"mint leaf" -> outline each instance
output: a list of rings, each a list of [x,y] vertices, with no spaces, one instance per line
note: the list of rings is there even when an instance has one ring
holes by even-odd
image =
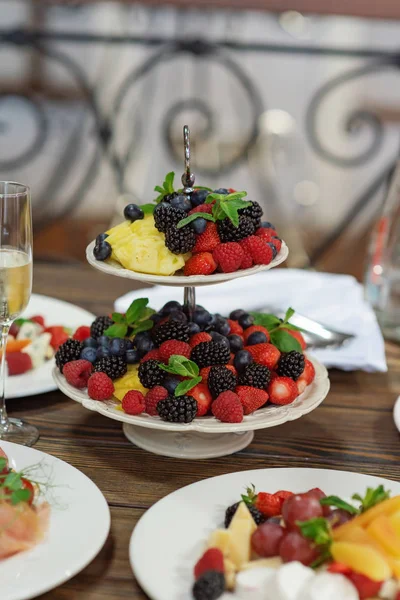
[[[174,187],[173,185],[175,174],[174,172],[170,172],[166,175],[165,180],[163,186],[166,193],[170,194],[174,192]]]
[[[220,202],[224,200],[225,197],[226,199],[226,195],[222,194],[214,193],[212,193],[208,195],[205,202],[207,204],[213,203],[214,201],[218,201]]]
[[[126,320],[129,324],[133,323],[138,320],[141,316],[143,311],[149,302],[148,298],[138,298],[132,302],[128,309],[126,313]]]
[[[4,481],[3,485],[11,491],[16,491],[22,488],[22,482],[20,473],[12,472],[7,475],[7,476]]]
[[[180,396],[184,395],[195,386],[202,381],[202,377],[198,376],[191,379],[185,380],[180,382],[176,388],[174,394],[176,396]]]
[[[290,323],[285,323],[284,326],[285,329],[290,330],[304,332],[305,330],[297,326]]]
[[[279,318],[272,314],[267,314],[252,312],[249,313],[254,317],[254,325],[260,325],[264,327],[269,331],[278,327],[281,323]]]
[[[271,343],[277,347],[281,352],[287,353],[292,351],[303,352],[300,343],[289,333],[283,329],[278,328],[270,333],[270,338]]]
[[[238,210],[251,206],[252,202],[250,201],[244,201],[240,199],[233,199],[229,200],[230,196],[226,196],[224,197],[229,199],[225,201],[227,203],[234,208]]]
[[[212,192],[212,189],[208,187],[204,186],[200,186],[196,185],[194,189],[195,190],[206,190]]]
[[[333,496],[328,496],[320,499],[320,504],[323,506],[333,506],[337,508],[342,509],[354,515],[359,512],[355,507],[341,499],[340,497],[332,495]]]
[[[164,194],[164,189],[160,186],[155,186],[154,191],[156,191],[160,193],[160,194]]]
[[[155,204],[147,203],[149,204],[144,204],[140,205],[140,207],[145,215],[149,215],[153,214],[156,206]]]
[[[3,471],[7,466],[7,460],[6,458],[1,456],[0,459],[0,471]]]
[[[12,505],[15,505],[21,502],[25,502],[29,501],[31,494],[31,492],[27,489],[19,489],[17,490],[12,492],[11,497],[11,501]]]
[[[383,485],[381,485],[376,488],[368,488],[364,497],[362,497],[358,494],[353,494],[352,499],[359,501],[361,505],[360,508],[360,512],[364,512],[376,505],[389,498],[390,496],[390,492],[385,490]]]
[[[307,521],[297,521],[296,523],[300,529],[303,536],[308,538],[312,540],[316,545],[323,545],[332,543],[332,538],[328,521],[322,517],[314,518]]]
[[[149,320],[145,320],[140,322],[133,328],[133,335],[135,335],[141,332],[147,331],[151,329],[152,329],[153,325],[154,325],[153,321]]]
[[[116,323],[121,324],[119,323],[124,323],[126,322],[126,318],[123,314],[114,312],[116,313],[112,313],[112,320]]]
[[[221,211],[228,217],[236,228],[239,227],[239,215],[236,209],[228,203],[226,202],[221,202],[220,207]]]
[[[286,312],[284,320],[285,325],[295,313],[295,310],[293,308],[289,307]]]
[[[193,221],[198,218],[203,218],[210,221],[215,221],[215,218],[210,214],[208,213],[198,212],[192,214],[178,222],[177,227],[179,229],[185,226]]]
[[[110,326],[110,327],[105,330],[103,335],[105,335],[109,337],[118,337],[122,338],[126,336],[128,330],[128,326],[125,324],[120,323],[122,324],[115,324]]]
[[[170,373],[192,378],[198,376],[199,372],[199,368],[197,364],[183,356],[179,355],[172,355],[169,359],[168,365],[160,364],[159,365],[160,368]]]

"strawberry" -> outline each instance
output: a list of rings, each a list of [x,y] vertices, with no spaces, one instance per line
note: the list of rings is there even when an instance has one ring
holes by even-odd
[[[244,414],[247,415],[252,413],[259,408],[265,404],[268,400],[268,393],[263,390],[249,386],[239,386],[235,389],[237,394],[243,407]]]
[[[188,214],[190,215],[195,213],[200,212],[211,214],[212,212],[212,208],[214,203],[207,203],[209,204],[204,203],[190,210]]]
[[[211,409],[214,416],[222,422],[233,423],[238,423],[243,421],[243,407],[239,398],[238,395],[231,391],[225,391],[218,396],[216,400],[212,404]]]
[[[145,400],[145,412],[152,416],[158,416],[157,409],[156,409],[158,402],[165,399],[168,395],[168,391],[164,387],[160,386],[155,386],[146,393]]]
[[[92,372],[93,368],[92,363],[86,360],[80,360],[71,361],[65,364],[63,368],[63,374],[69,384],[79,389],[85,388],[87,386],[89,378]]]
[[[96,372],[88,379],[88,394],[90,398],[101,401],[106,400],[111,398],[114,392],[114,386],[112,381],[105,373],[101,372]]]
[[[185,264],[184,269],[184,276],[199,275],[209,275],[213,273],[217,268],[217,264],[213,256],[210,252],[202,252],[193,255]]]
[[[159,349],[152,349],[143,356],[140,361],[142,363],[152,359],[156,360],[161,361],[161,357],[160,354]]]
[[[258,492],[255,502],[255,507],[264,515],[268,517],[272,517],[279,516],[281,513],[282,504],[279,497],[274,494],[263,492]]]
[[[173,355],[179,355],[188,358],[190,357],[191,348],[189,344],[181,341],[175,340],[167,340],[161,344],[158,351],[161,359],[164,363],[168,364],[169,358]]]
[[[272,344],[268,343],[262,343],[250,346],[246,346],[245,349],[250,352],[255,362],[268,367],[270,369],[274,369],[276,366],[281,355],[280,351]]]
[[[207,385],[204,383],[200,383],[187,392],[187,396],[188,395],[192,397],[197,401],[198,407],[197,413],[197,417],[203,416],[207,414],[210,408],[212,401],[212,397]]]
[[[353,571],[349,573],[345,573],[345,575],[353,584],[356,587],[360,600],[365,600],[370,598],[377,597],[382,586],[384,581],[375,581],[364,575]]]
[[[302,394],[305,390],[307,386],[307,384],[306,380],[300,377],[296,382],[295,381],[297,387],[298,393],[298,395]]]
[[[206,228],[204,232],[196,236],[196,242],[192,252],[196,253],[199,252],[212,252],[219,243],[220,245],[220,240],[216,224],[212,222],[207,222]]]
[[[84,341],[86,339],[90,337],[90,327],[86,326],[80,326],[75,332],[72,337],[76,340],[80,341]]]
[[[270,338],[268,330],[264,327],[260,325],[252,325],[246,329],[243,335],[245,345],[250,335],[255,332],[264,332],[267,337],[268,342]]]
[[[234,334],[236,335],[243,336],[243,329],[239,324],[238,322],[230,319],[227,319],[228,323],[230,327],[230,334]]]
[[[51,334],[50,344],[54,350],[58,350],[59,346],[63,344],[69,338],[69,334],[65,331],[63,326],[53,326],[45,329],[45,332]]]
[[[274,496],[279,499],[280,503],[280,515],[282,512],[282,507],[285,500],[295,494],[292,493],[294,492],[284,490],[280,490],[276,492],[275,491]]]
[[[243,244],[242,247],[244,254],[242,262],[240,266],[240,269],[247,269],[251,268],[254,264],[252,256],[248,250],[243,247]]]
[[[305,360],[305,365],[304,370],[300,377],[301,378],[305,379],[307,383],[307,385],[311,384],[315,377],[315,369],[313,365],[310,360],[306,359]]]
[[[270,402],[274,404],[281,405],[286,405],[292,403],[298,395],[298,391],[296,383],[291,378],[287,377],[276,377],[269,385],[267,389],[269,396]]]
[[[21,352],[15,352],[6,354],[6,358],[9,376],[22,374],[32,369],[33,366],[31,358],[28,354]]]
[[[273,257],[273,251],[264,240],[254,235],[241,240],[240,244],[242,247],[243,251],[248,252],[251,256],[253,260],[254,264],[258,265],[262,264],[267,265],[272,261]]]
[[[140,391],[136,390],[129,390],[125,395],[122,400],[121,406],[125,413],[131,415],[136,415],[140,414],[144,411],[146,407],[145,403],[145,399],[143,395]]]
[[[44,329],[45,329],[45,321],[43,316],[37,315],[36,316],[30,317],[30,319],[29,320],[38,324]]]
[[[207,382],[209,373],[211,369],[211,366],[207,366],[209,367],[204,367],[200,370],[199,374],[202,378],[204,382]]]
[[[224,556],[219,548],[209,548],[197,562],[194,568],[194,576],[196,580],[199,579],[202,574],[208,571],[215,571],[223,573],[224,571]]]
[[[293,330],[284,328],[282,328],[300,343],[302,350],[304,350],[305,349],[307,345],[300,331]]]
[[[212,341],[212,337],[206,332],[200,332],[192,335],[189,341],[189,344],[191,348],[193,348],[202,342]]]
[[[213,257],[216,262],[219,266],[222,271],[226,273],[234,272],[238,270],[243,260],[244,252],[242,248],[239,243],[235,242],[229,242],[220,244],[214,249],[213,253]]]
[[[351,573],[352,569],[346,565],[342,563],[341,563],[334,561],[327,567],[327,571],[333,573],[335,573],[345,575]]]

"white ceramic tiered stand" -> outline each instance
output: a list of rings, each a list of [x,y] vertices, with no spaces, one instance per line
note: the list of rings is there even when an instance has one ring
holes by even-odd
[[[285,406],[269,406],[243,418],[243,422],[237,424],[223,423],[212,417],[201,417],[187,424],[165,422],[158,417],[153,417],[146,414],[132,416],[123,412],[119,402],[112,400],[105,402],[94,401],[89,398],[86,390],[79,390],[68,384],[64,376],[54,367],[53,376],[60,390],[70,398],[80,403],[86,408],[123,423],[123,430],[127,438],[138,447],[160,455],[189,459],[202,459],[228,455],[243,449],[250,444],[254,436],[254,430],[271,427],[299,418],[315,409],[326,398],[330,385],[327,370],[315,359],[308,357],[314,364],[316,376],[312,384],[291,405]],[[233,279],[252,275],[261,271],[273,268],[285,261],[288,255],[288,249],[284,241],[279,253],[269,265],[259,265],[249,269],[230,273],[218,273],[207,276],[158,276],[134,272],[123,268],[120,264],[110,260],[106,262],[97,261],[93,255],[94,241],[86,249],[87,260],[93,267],[110,275],[127,278],[145,283],[183,287],[186,312],[190,317],[195,307],[195,287],[216,284]],[[191,191],[195,177],[190,173],[188,128],[184,127],[185,147],[185,172],[182,178],[185,191]]]

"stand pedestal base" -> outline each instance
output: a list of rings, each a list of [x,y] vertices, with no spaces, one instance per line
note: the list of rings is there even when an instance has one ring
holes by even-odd
[[[232,454],[246,447],[252,442],[254,435],[254,431],[236,433],[209,434],[196,432],[190,433],[168,432],[136,426],[124,423],[123,428],[124,433],[128,440],[137,446],[143,449],[156,454],[170,457],[197,460],[218,457]]]

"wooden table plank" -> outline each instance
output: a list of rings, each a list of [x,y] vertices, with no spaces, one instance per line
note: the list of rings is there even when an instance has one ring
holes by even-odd
[[[9,413],[15,416],[24,416],[39,427],[41,435],[37,448],[65,460],[89,476],[101,489],[110,505],[112,514],[112,530],[104,549],[84,571],[57,589],[42,596],[42,600],[116,600],[123,598],[142,600],[146,597],[135,581],[130,568],[128,556],[129,537],[135,524],[145,510],[167,494],[181,487],[211,476],[249,469],[271,467],[319,467],[367,473],[399,480],[400,439],[392,418],[393,403],[400,393],[400,347],[388,343],[387,350],[390,369],[388,373],[372,374],[334,370],[330,371],[331,391],[324,403],[314,412],[300,419],[274,428],[257,431],[253,442],[248,448],[232,456],[209,460],[188,461],[156,456],[136,448],[124,437],[120,423],[90,412],[57,392],[34,397],[9,401]],[[63,265],[44,263],[35,265],[35,291],[76,303],[98,314],[109,312],[116,297],[136,287],[135,282],[105,276],[84,265],[76,264]]]

